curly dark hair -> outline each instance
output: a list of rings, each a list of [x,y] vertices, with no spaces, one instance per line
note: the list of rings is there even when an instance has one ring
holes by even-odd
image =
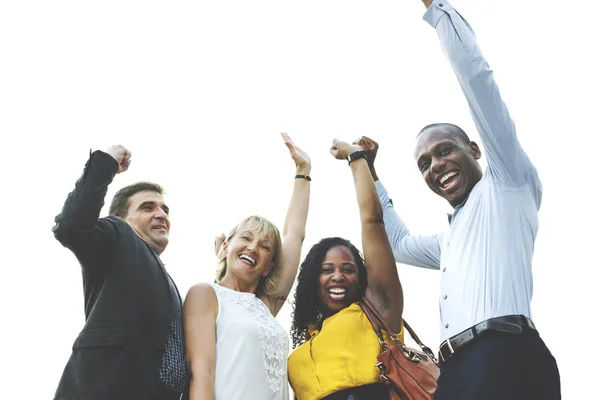
[[[360,300],[365,293],[367,286],[367,271],[363,256],[359,250],[348,240],[338,237],[331,237],[322,239],[310,249],[306,257],[300,266],[297,281],[297,286],[292,306],[293,308],[291,334],[293,344],[293,348],[295,348],[303,343],[309,338],[308,329],[309,325],[316,325],[319,329],[323,318],[320,309],[320,300],[318,295],[319,285],[318,279],[320,274],[320,266],[327,252],[332,248],[339,246],[343,246],[348,248],[352,254],[358,270],[358,278],[360,289],[355,299],[352,299],[352,303]]]

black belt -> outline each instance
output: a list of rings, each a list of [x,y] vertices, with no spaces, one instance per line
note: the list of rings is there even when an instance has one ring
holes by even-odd
[[[446,361],[461,348],[475,340],[487,331],[494,331],[518,334],[522,333],[525,328],[536,330],[534,323],[528,318],[522,315],[510,315],[488,319],[448,339],[441,344],[439,348],[439,359],[441,362]]]
[[[372,384],[349,388],[331,394],[321,399],[323,400],[388,400],[390,397],[390,391],[388,387],[380,382],[375,384]]]

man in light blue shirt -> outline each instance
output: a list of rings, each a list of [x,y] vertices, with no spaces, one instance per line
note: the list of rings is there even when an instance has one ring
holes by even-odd
[[[483,173],[478,162],[482,150],[457,125],[443,123],[428,125],[419,133],[414,154],[417,165],[426,183],[433,192],[446,199],[454,208],[448,233],[428,236],[413,236],[396,213],[386,190],[379,179],[373,165],[378,146],[372,139],[364,137],[357,141],[367,152],[367,157],[383,206],[386,229],[398,262],[428,268],[441,269],[440,314],[440,350],[441,372],[437,399],[560,399],[560,379],[555,360],[541,339],[531,319],[530,306],[533,288],[532,261],[542,189],[536,170],[519,143],[513,122],[501,97],[492,72],[482,55],[470,26],[447,0],[421,0],[428,9],[424,18],[438,33],[442,47],[449,60],[467,100],[488,160],[488,167]]]

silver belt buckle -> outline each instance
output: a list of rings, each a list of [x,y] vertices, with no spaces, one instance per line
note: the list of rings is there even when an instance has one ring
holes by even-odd
[[[455,351],[454,350],[451,344],[450,339],[451,338],[447,339],[446,338],[446,342],[451,352],[450,355],[454,354]]]
[[[454,353],[455,352],[452,346],[449,338],[445,340],[440,348],[442,348],[445,343],[448,347],[450,351],[448,357],[452,356]],[[442,360],[444,363],[447,359],[444,355],[443,351],[440,350],[440,358],[442,358]]]

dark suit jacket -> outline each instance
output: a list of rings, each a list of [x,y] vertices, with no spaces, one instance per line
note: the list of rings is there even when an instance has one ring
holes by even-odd
[[[172,305],[167,275],[160,260],[149,245],[139,237],[127,223],[115,217],[99,218],[108,186],[112,181],[118,169],[116,161],[108,154],[97,151],[92,154],[85,167],[83,175],[77,182],[74,191],[70,193],[62,211],[56,218],[53,231],[57,240],[75,254],[82,269],[86,323],[73,345],[72,354],[66,366],[55,395],[55,400],[120,400],[151,399],[155,391],[158,373],[169,328]]]

